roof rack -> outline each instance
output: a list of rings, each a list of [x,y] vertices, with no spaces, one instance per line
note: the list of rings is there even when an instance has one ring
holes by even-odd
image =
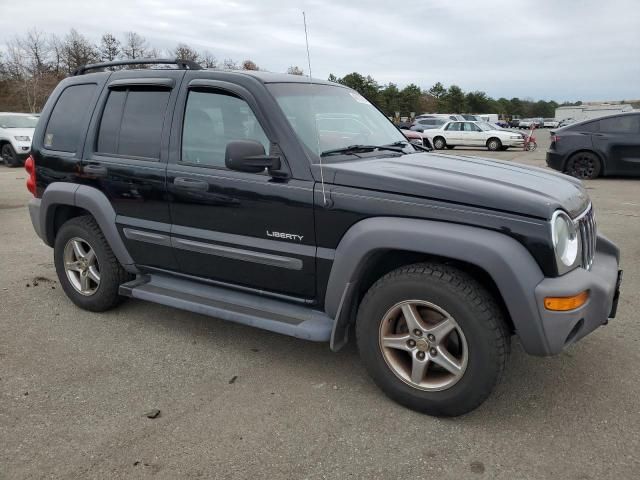
[[[178,69],[183,69],[198,70],[202,69],[201,65],[191,60],[173,59],[142,58],[140,59],[129,59],[83,65],[75,70],[72,75],[75,76],[82,75],[89,70],[104,68],[115,66],[132,65],[157,64],[174,64],[178,66]]]

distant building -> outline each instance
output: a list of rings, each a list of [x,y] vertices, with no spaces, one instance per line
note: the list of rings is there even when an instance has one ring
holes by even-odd
[[[626,104],[613,104],[607,103],[597,104],[589,103],[578,106],[564,106],[556,108],[555,113],[555,120],[560,121],[571,118],[577,121],[585,120],[620,113],[628,112],[633,110],[633,106]]]

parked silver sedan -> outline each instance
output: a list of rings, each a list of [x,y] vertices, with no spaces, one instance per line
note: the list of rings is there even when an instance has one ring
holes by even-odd
[[[436,149],[442,149],[446,148],[451,149],[457,146],[466,146],[485,147],[492,151],[505,150],[511,147],[518,147],[522,148],[524,145],[524,139],[521,134],[509,130],[499,129],[492,125],[486,122],[463,121],[452,121],[447,123],[438,129],[424,131],[423,136],[427,137],[430,143]]]

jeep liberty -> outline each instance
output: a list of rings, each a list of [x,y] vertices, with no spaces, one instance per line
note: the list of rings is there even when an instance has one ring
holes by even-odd
[[[174,63],[173,69],[143,68],[92,72],[128,62],[88,65],[60,83],[47,101],[34,134],[31,155],[25,165],[33,198],[28,206],[35,231],[53,250],[55,266],[63,291],[78,307],[95,312],[113,308],[127,296],[313,341],[329,342],[331,350],[341,349],[353,333],[363,364],[377,385],[392,399],[412,409],[433,415],[456,416],[473,410],[487,398],[502,375],[510,350],[511,336],[516,335],[527,353],[540,356],[554,355],[615,317],[621,275],[618,248],[597,231],[594,210],[582,182],[554,171],[473,157],[434,153],[410,143],[379,110],[358,93],[342,85],[298,76],[262,72],[206,70],[191,62],[175,60],[135,60],[135,64]]]

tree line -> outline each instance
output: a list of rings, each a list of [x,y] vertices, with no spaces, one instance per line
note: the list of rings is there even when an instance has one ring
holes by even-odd
[[[39,112],[57,83],[83,65],[92,63],[147,58],[174,58],[193,61],[205,68],[259,70],[259,66],[251,59],[237,61],[231,58],[218,59],[213,53],[207,50],[200,51],[182,42],[171,50],[160,50],[150,45],[144,37],[135,32],[127,32],[121,39],[110,33],[104,33],[97,44],[74,29],[62,37],[33,30],[9,40],[4,51],[0,51],[0,111]],[[401,89],[393,83],[381,84],[371,77],[354,72],[340,78],[332,74],[327,79],[354,88],[390,116],[398,112],[404,117],[412,113],[496,113],[509,117],[515,115],[526,117],[552,117],[559,103],[515,98],[492,98],[482,91],[465,92],[458,86],[452,85],[447,88],[439,82],[426,91],[412,83]],[[296,65],[288,67],[287,73],[304,76],[304,70]]]
[[[522,99],[516,97],[509,99],[503,97],[496,99],[492,98],[482,91],[464,92],[458,85],[452,85],[447,88],[440,82],[425,90],[412,83],[401,89],[397,85],[390,83],[385,85],[378,83],[373,77],[354,72],[339,78],[331,73],[329,80],[348,86],[356,90],[380,108],[389,116],[394,116],[397,111],[403,116],[408,116],[412,112],[417,114],[424,113],[475,113],[479,114],[492,113],[500,115],[504,118],[510,118],[514,116],[527,117],[554,117],[556,107],[563,105],[580,105],[581,102],[572,103],[566,102],[560,104],[554,101]]]
[[[231,58],[218,59],[213,53],[207,50],[199,51],[186,44],[181,43],[171,50],[161,50],[151,46],[145,38],[136,32],[127,32],[121,39],[110,33],[104,33],[97,44],[92,42],[73,28],[63,37],[32,30],[7,42],[5,52],[0,51],[0,111],[40,112],[51,92],[60,80],[71,74],[80,66],[93,63],[146,58],[175,58],[194,61],[204,68],[259,70],[259,66],[251,58],[239,62]],[[289,73],[303,75],[304,71],[295,65],[288,69]],[[141,65],[132,65],[133,68],[141,68]],[[113,70],[121,67],[109,67]]]

